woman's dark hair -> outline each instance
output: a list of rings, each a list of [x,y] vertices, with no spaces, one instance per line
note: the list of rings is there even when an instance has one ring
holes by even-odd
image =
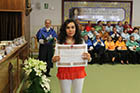
[[[75,43],[76,44],[81,44],[82,42],[81,34],[80,33],[79,28],[75,21],[72,19],[67,19],[61,26],[60,31],[58,35],[58,42],[59,44],[63,44],[66,43],[66,36],[67,38],[66,29],[67,25],[72,22],[75,24],[76,30],[74,37]]]

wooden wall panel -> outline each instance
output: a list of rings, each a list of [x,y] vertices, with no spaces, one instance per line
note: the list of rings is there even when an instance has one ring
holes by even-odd
[[[25,10],[25,0],[0,0],[0,10],[2,11],[7,10],[5,11],[12,10]]]
[[[30,39],[29,40],[30,36],[30,26],[25,24],[31,23],[29,21],[30,18],[28,17],[31,15],[26,16],[28,15],[24,15],[26,14],[26,8],[27,10],[26,5],[26,0],[0,0],[0,12],[19,12],[23,14],[21,15],[22,21],[22,35],[23,35],[27,38],[25,39],[29,41]],[[28,0],[29,4],[31,1],[32,0]],[[25,34],[25,32],[28,32],[28,34]],[[27,19],[29,20],[26,20]]]

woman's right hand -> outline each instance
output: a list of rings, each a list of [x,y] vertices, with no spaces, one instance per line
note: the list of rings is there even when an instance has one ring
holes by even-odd
[[[53,56],[52,61],[53,62],[61,61],[60,60],[60,56]]]

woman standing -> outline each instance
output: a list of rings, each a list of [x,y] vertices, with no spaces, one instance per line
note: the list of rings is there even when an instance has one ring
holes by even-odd
[[[82,93],[82,89],[84,81],[85,76],[86,76],[85,68],[84,66],[82,67],[58,67],[58,71],[57,76],[60,82],[61,89],[61,93],[71,93],[71,86],[73,89],[73,93]],[[67,20],[66,20],[62,26],[61,26],[59,35],[58,36],[58,43],[61,44],[71,45],[74,44],[83,44],[83,41],[80,35],[80,32],[78,26],[74,20],[70,19],[69,19]],[[54,55],[52,59],[53,62],[55,62],[59,61],[61,57],[56,55]],[[90,60],[90,54],[88,53],[83,53],[83,57],[81,58],[86,59]]]

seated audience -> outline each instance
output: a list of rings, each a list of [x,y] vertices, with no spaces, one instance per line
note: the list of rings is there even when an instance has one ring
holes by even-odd
[[[116,48],[120,56],[119,57],[121,58],[119,58],[121,62],[121,64],[124,64],[125,61],[128,65],[128,54],[127,47],[121,36],[119,36],[118,39],[115,44],[116,44]]]
[[[113,27],[113,32],[110,32],[110,35],[114,41],[115,43],[116,41],[120,35],[117,31],[116,27]]]
[[[81,27],[81,35],[83,36],[88,33],[85,29],[85,26],[83,24]]]
[[[116,26],[117,32],[121,34],[122,33],[124,28],[123,29],[123,25],[121,21],[120,20]]]
[[[140,48],[139,44],[135,41],[135,39],[133,35],[131,35],[130,38],[131,39],[127,41],[126,44],[130,51],[130,57],[131,61],[133,64],[140,63],[139,60],[140,62],[140,57],[139,59],[140,53]]]
[[[116,48],[114,41],[113,41],[111,36],[108,36],[107,40],[105,42],[105,46],[107,54],[108,54],[109,62],[112,62],[114,64],[115,59],[116,55],[115,46]]]
[[[82,25],[80,24],[80,20],[79,19],[75,19],[75,20],[78,25],[80,32],[81,30]]]
[[[103,26],[102,21],[98,21],[96,27],[95,25],[95,30],[98,32],[102,30],[102,24]]]
[[[128,23],[128,21],[125,21],[124,26],[124,30],[125,28],[130,35],[133,31],[133,29]]]
[[[133,31],[134,32],[130,35],[133,35],[135,39],[135,41],[137,41],[140,45],[140,35],[138,34],[139,30],[138,28],[134,28]]]
[[[88,23],[85,28],[88,33],[90,31],[92,26],[91,21],[88,21]]]
[[[88,35],[86,34],[84,35],[83,36],[84,40],[88,47],[88,51],[90,54],[92,58],[91,62],[89,62],[89,64],[93,64],[93,45],[90,39],[88,39]]]
[[[88,35],[86,33],[83,37],[85,42],[88,46],[88,51],[94,50],[93,49],[93,45],[90,39],[88,39]]]
[[[113,26],[111,26],[111,22],[109,21],[107,21],[106,30],[107,32],[111,32],[113,30]]]
[[[104,52],[104,47],[105,49],[104,41],[101,39],[100,34],[96,34],[96,38],[93,40],[94,52],[95,53],[97,54],[97,57],[99,64],[102,64],[103,60],[103,57],[102,59]]]
[[[101,37],[104,41],[108,39],[107,38],[109,35],[105,28],[105,26],[102,26],[102,30],[100,32],[99,30],[99,35],[100,33]]]
[[[126,30],[125,28],[121,34],[122,37],[125,42],[127,42],[128,41],[130,36],[127,32],[127,28]]]
[[[91,31],[88,32],[88,36],[91,41],[93,41],[95,39],[97,32],[97,30],[96,32],[94,27],[91,27]]]

